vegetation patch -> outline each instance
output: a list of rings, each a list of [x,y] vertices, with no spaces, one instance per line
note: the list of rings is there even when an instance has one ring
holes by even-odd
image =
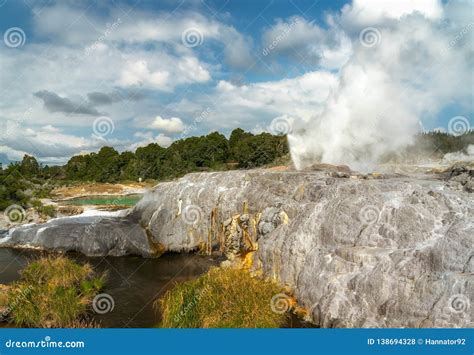
[[[208,273],[197,279],[176,285],[173,289],[166,292],[162,299],[158,300],[154,305],[160,308],[162,315],[161,327],[170,328],[274,328],[282,326],[287,321],[287,314],[280,312],[276,312],[271,302],[275,295],[281,294],[282,288],[272,282],[253,277],[248,271],[228,268],[212,268]]]
[[[96,276],[89,264],[81,265],[65,257],[45,257],[30,263],[21,273],[21,280],[14,283],[8,292],[8,306],[12,322],[17,326],[36,327],[76,327],[80,324],[87,324],[81,322],[94,296],[104,287],[104,276]]]

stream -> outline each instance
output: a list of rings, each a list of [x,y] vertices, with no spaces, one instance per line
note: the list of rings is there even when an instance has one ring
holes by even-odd
[[[146,258],[130,256],[120,257],[86,257],[77,253],[68,253],[67,255],[78,262],[91,264],[98,273],[107,272],[106,284],[103,292],[112,296],[116,305],[111,312],[102,315],[94,314],[93,319],[103,327],[122,328],[126,327],[143,328],[156,327],[160,320],[160,314],[153,307],[154,301],[159,298],[176,283],[193,279],[204,273],[212,266],[217,266],[221,260],[192,254],[165,254],[158,258]],[[0,248],[0,283],[7,284],[19,279],[19,271],[24,268],[27,263],[45,254],[45,252],[27,250]],[[312,326],[291,315],[285,327],[297,328]]]

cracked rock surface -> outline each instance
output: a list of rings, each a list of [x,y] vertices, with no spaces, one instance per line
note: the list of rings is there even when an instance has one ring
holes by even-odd
[[[333,171],[304,172],[236,171],[223,173],[192,174],[178,181],[160,185],[137,206],[134,211],[151,230],[154,238],[171,250],[193,250],[201,242],[205,242],[211,228],[210,211],[216,209],[217,225],[222,224],[225,232],[232,221],[228,218],[244,212],[248,221],[248,232],[258,246],[258,256],[254,261],[254,268],[261,268],[264,274],[292,287],[300,304],[309,309],[311,320],[322,327],[435,327],[472,326],[474,283],[474,221],[472,196],[465,187],[466,182],[447,181],[434,175],[398,176],[377,179],[347,178],[334,178]],[[184,219],[181,213],[187,205],[193,207],[200,222]],[[241,241],[242,232],[229,233]],[[242,211],[242,204],[247,204],[247,211]],[[218,244],[219,236],[211,241]]]
[[[0,241],[3,246],[33,246],[51,249],[77,250],[88,255],[115,255],[136,254],[151,256],[163,251],[219,251],[230,259],[254,250],[252,268],[292,288],[300,305],[309,310],[308,317],[321,327],[472,327],[474,304],[474,203],[469,187],[472,170],[459,169],[450,176],[433,175],[366,177],[346,171],[341,176],[325,169],[304,172],[257,170],[190,174],[178,180],[159,184],[149,193],[125,217],[104,219],[89,227],[88,238],[82,237],[86,222],[74,217],[68,219],[67,228],[61,228],[60,220],[52,221],[50,226],[43,225],[21,227],[7,233]]]

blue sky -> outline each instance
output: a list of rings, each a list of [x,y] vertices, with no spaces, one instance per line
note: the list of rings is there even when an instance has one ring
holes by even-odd
[[[452,118],[461,116],[472,126],[472,2],[460,0],[441,3],[435,0],[395,1],[356,0],[352,1],[295,0],[251,1],[68,1],[0,0],[0,30],[4,39],[0,46],[0,155],[3,160],[18,160],[24,153],[33,154],[46,163],[64,163],[71,155],[96,150],[104,145],[112,145],[121,151],[156,142],[166,147],[176,139],[218,131],[228,135],[237,126],[256,133],[267,131],[274,133],[277,123],[283,123],[296,140],[305,141],[305,132],[320,130],[371,137],[377,132],[377,144],[394,138],[378,133],[392,127],[391,122],[399,120],[404,129],[396,130],[397,135],[412,135],[415,129],[449,128]],[[361,35],[367,28],[380,37],[375,45],[363,43]],[[415,44],[406,29],[409,25],[420,32]],[[360,120],[367,116],[378,117],[374,128],[373,122]],[[393,148],[406,141],[402,139],[387,145]],[[386,106],[393,98],[398,110]],[[319,153],[328,148],[315,146],[311,148]],[[366,82],[366,88],[355,86],[353,82]],[[340,159],[326,154],[328,162]],[[395,52],[398,60],[386,56]],[[366,109],[376,105],[378,112]],[[409,59],[404,53],[411,46]],[[437,70],[436,65],[451,69]],[[361,139],[362,144],[375,144]],[[441,52],[443,44],[449,52]]]

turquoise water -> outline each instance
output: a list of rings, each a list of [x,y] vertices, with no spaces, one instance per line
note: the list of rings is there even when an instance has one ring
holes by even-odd
[[[62,204],[69,205],[120,205],[133,206],[142,198],[142,194],[133,194],[129,195],[100,195],[81,197],[71,199],[66,201],[62,201]]]

